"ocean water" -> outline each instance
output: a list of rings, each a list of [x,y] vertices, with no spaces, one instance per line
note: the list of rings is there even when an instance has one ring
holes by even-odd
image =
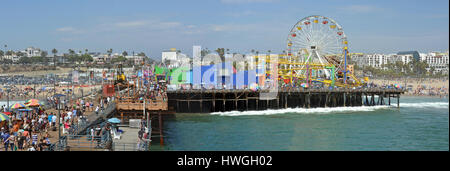
[[[179,151],[190,150],[204,151],[208,150],[243,151],[251,150],[308,151],[356,151],[381,150],[408,151],[449,150],[449,103],[448,99],[424,97],[400,97],[400,108],[396,108],[396,99],[391,102],[392,106],[335,108],[296,109],[288,109],[261,111],[233,112],[221,112],[209,114],[179,114],[174,118],[164,120],[165,145],[162,150],[175,150]]]

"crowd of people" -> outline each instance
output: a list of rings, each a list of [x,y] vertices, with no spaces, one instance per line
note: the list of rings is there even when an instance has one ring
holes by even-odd
[[[9,93],[5,91],[7,89],[5,88],[0,88],[0,99],[7,99],[9,95],[9,99],[27,99],[39,97],[45,97],[49,92],[53,92],[51,90],[51,88],[42,89],[44,88],[37,88],[29,86],[14,86],[14,85],[9,87]]]
[[[11,114],[9,122],[3,122],[1,126],[1,138],[2,146],[5,151],[22,151],[26,150],[33,151],[39,150],[40,151],[47,149],[51,145],[49,132],[52,128],[56,128],[56,123],[57,117],[55,113],[51,112],[46,112],[45,109],[40,108],[29,112],[11,112]]]
[[[444,98],[444,97],[448,97],[449,93],[449,89],[448,78],[404,78],[400,79],[396,79],[388,80],[383,79],[379,80],[373,80],[372,82],[378,86],[382,86],[389,85],[394,82],[399,84],[406,90],[405,95],[416,96],[428,96]]]
[[[47,111],[43,108],[35,108],[31,111],[23,112],[13,110],[11,113],[9,122],[3,121],[1,127],[1,141],[5,151],[12,150],[10,151],[36,150],[40,151],[48,149],[51,144],[49,131],[57,131],[58,126],[57,123],[59,123],[62,128],[62,134],[73,134],[80,125],[87,122],[87,119],[84,115],[84,113],[94,111],[94,102],[83,99],[74,100],[71,106],[67,101],[58,105],[58,101],[54,98],[50,98],[46,99],[52,108],[56,109],[57,105],[61,107],[60,114],[60,118],[58,122],[58,112],[53,111],[51,112]],[[110,103],[105,97],[105,101],[101,100],[101,104]],[[1,110],[6,112],[6,108]]]

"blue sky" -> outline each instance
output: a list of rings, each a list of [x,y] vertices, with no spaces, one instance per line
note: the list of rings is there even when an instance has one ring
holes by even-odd
[[[370,0],[333,0],[315,1],[293,0],[171,0],[160,1],[138,0],[38,0],[2,0],[0,10],[0,49],[4,50],[3,44],[7,44],[9,49],[17,50],[32,46],[39,47],[45,50],[56,48],[61,52],[66,52],[70,47],[77,51],[87,49],[91,51],[104,52],[111,47],[114,52],[133,51],[138,52],[142,51],[154,58],[160,58],[161,51],[173,48],[179,49],[184,53],[192,55],[192,45],[199,45],[211,49],[215,49],[220,47],[229,48],[231,52],[248,53],[252,48],[264,52],[271,50],[275,52],[282,52],[286,46],[286,38],[291,28],[298,20],[311,15],[320,15],[332,18],[342,26],[349,40],[349,48],[351,52],[380,53],[392,53],[404,50],[417,50],[421,52],[448,50],[449,42],[449,0],[416,1],[412,0]]]

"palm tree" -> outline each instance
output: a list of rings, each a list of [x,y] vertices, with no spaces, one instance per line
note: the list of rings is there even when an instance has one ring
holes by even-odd
[[[58,51],[54,48],[52,51],[53,55],[54,68],[56,69],[56,55]]]
[[[107,49],[108,56],[109,58],[108,59],[112,58],[111,57],[111,53],[112,55],[113,49],[111,47],[108,51]]]
[[[219,48],[215,51],[219,54],[219,56],[223,62],[224,60],[224,48]]]
[[[76,60],[74,56],[75,52],[74,50],[70,49],[68,49],[69,54],[68,59],[70,62],[75,62]]]
[[[85,49],[85,53],[87,54],[88,53],[88,49]]]
[[[128,54],[125,50],[122,54],[122,56],[125,56],[123,57],[128,56]]]

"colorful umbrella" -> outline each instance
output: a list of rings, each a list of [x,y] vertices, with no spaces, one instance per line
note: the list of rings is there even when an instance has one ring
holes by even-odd
[[[29,99],[31,100],[27,100],[24,104],[34,103],[38,103],[40,101],[37,99]]]
[[[301,87],[308,88],[310,86],[306,83],[301,83]]]
[[[9,116],[5,115],[7,114],[1,113],[0,114],[0,121],[10,120],[8,119],[10,119]]]
[[[38,107],[41,105],[37,102],[29,102],[31,103],[26,103],[25,106],[30,107]]]
[[[23,108],[27,107],[23,104],[19,103],[17,103],[13,104],[10,108],[11,109],[15,109]]]
[[[11,112],[0,112],[0,114],[11,115]]]

